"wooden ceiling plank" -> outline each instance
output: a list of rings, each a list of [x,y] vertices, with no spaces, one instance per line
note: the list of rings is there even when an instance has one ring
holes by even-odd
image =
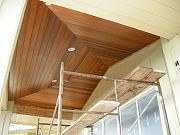
[[[29,19],[28,22],[26,32],[27,30],[25,37],[24,43],[25,45],[23,46],[22,55],[20,70],[21,71],[19,75],[17,87],[17,90],[20,97],[23,91],[22,88],[22,83],[23,79],[26,66],[27,59],[30,46],[31,39],[34,25],[35,25],[35,21],[37,13],[38,6],[38,2],[33,0],[31,1],[33,1],[32,6],[30,9]]]
[[[81,81],[81,79],[77,80],[79,81],[70,80],[72,81],[66,82],[64,83],[64,87],[66,87],[70,89],[72,88],[76,89],[85,90],[83,91],[88,91],[92,92],[96,86],[96,82],[93,86],[93,84],[85,83],[77,83]],[[57,86],[58,88],[58,85]]]
[[[135,51],[135,49],[137,49],[141,48],[145,45],[146,45],[148,41],[144,42],[146,43],[142,42],[145,40],[135,40],[133,39],[129,36],[124,36],[124,34],[118,36],[116,32],[116,35],[112,35],[112,33],[106,31],[100,32],[99,33],[97,29],[92,31],[90,25],[88,28],[84,28],[81,26],[74,25],[70,27],[69,27],[73,32],[78,37],[81,39],[89,41],[93,41],[97,40],[99,42],[106,43],[107,47],[109,43],[110,44],[114,44],[118,49],[118,45],[122,47],[120,48],[126,48],[126,49],[131,51]],[[66,25],[69,26],[69,25],[70,24]]]
[[[95,44],[95,43],[85,41],[84,44],[87,45],[89,51],[96,54],[112,58],[117,59],[119,60],[132,54],[134,52],[129,50],[130,51],[123,50],[121,47],[121,49],[114,47],[112,46],[114,45],[109,44],[109,46],[106,46],[100,43],[96,44],[98,43]],[[135,49],[134,51],[136,51]]]
[[[29,76],[26,74],[32,73],[32,71],[30,70],[32,70],[31,66],[32,62],[33,59],[32,59],[35,53],[35,51],[36,47],[35,47],[38,35],[39,30],[41,25],[41,22],[43,17],[42,13],[43,14],[45,10],[45,4],[43,2],[39,2],[38,5],[38,7],[36,8],[38,8],[35,20],[33,29],[31,39],[29,44],[29,48],[27,56],[27,60],[26,61],[24,73],[25,75],[23,77],[21,85],[21,89],[24,91],[21,93],[21,96],[27,95],[28,94],[27,89],[28,91],[27,83],[28,85],[28,80]]]
[[[16,53],[14,55],[15,63],[14,67],[15,66],[14,68],[15,72],[13,78],[13,83],[9,83],[9,88],[11,88],[13,89],[8,91],[13,91],[14,94],[12,95],[15,97],[10,97],[10,99],[13,99],[17,97],[16,93],[17,89],[17,85],[18,81],[19,72],[22,55],[22,51],[25,35],[26,31],[25,31],[26,29],[28,18],[27,16],[29,16],[30,8],[30,6],[27,6],[24,16],[26,17],[23,20],[22,26],[21,27],[20,32],[17,43],[16,47],[15,51],[16,49]],[[28,3],[28,5],[31,4],[31,0],[29,0]],[[10,75],[11,77],[11,73],[10,71]]]
[[[114,64],[119,61],[119,59],[111,58],[112,57],[103,56],[100,54],[96,54],[96,56],[101,62],[106,64],[107,66],[108,64],[108,67],[112,66]]]
[[[90,96],[91,95],[93,90],[86,89],[82,88],[73,87],[69,86],[64,86],[64,90],[76,93],[89,95]]]
[[[50,109],[37,107],[31,106],[27,106],[16,104],[14,106],[13,113],[22,114],[36,116],[43,117],[47,117],[51,118],[54,111],[54,109]],[[73,116],[73,113],[67,113],[63,112],[62,114],[62,118],[68,120],[72,120]],[[56,117],[57,119],[57,116]]]
[[[64,58],[65,69],[71,71],[76,71],[79,66],[80,65],[87,54],[88,52],[87,46],[86,46],[83,44],[76,38],[77,42],[76,40],[76,43],[71,45],[71,47],[74,47],[76,49],[74,53],[73,51],[72,53],[67,51],[66,53],[67,53],[65,60]],[[65,76],[65,78],[64,79],[68,81],[68,79],[69,81],[71,77],[69,76]],[[74,63],[73,65],[72,67],[72,63]],[[58,77],[59,79],[59,76]]]
[[[34,86],[37,86],[37,89],[40,89],[40,87],[43,82],[44,81],[42,81],[47,73],[48,66],[49,67],[51,67],[51,65],[48,60],[50,59],[48,58],[52,58],[51,56],[52,52],[54,55],[54,52],[50,51],[53,49],[53,45],[55,41],[56,36],[58,32],[59,27],[60,28],[61,23],[56,17],[56,21],[55,21],[53,30],[50,37],[49,38],[48,45],[44,54],[47,54],[45,55],[44,55],[40,66],[44,68],[40,68],[38,71],[38,72]]]
[[[77,72],[88,73],[91,69],[91,67],[93,67],[97,60],[92,53],[88,52],[88,53],[80,65],[76,71]]]
[[[37,56],[38,56],[40,51],[43,38],[46,31],[46,29],[48,25],[48,22],[50,21],[48,21],[50,17],[50,13],[48,8],[45,8],[45,10],[43,14],[41,15],[43,16],[39,31],[38,30],[37,40],[36,38],[34,53],[32,57],[31,63],[29,68],[31,69],[28,75],[29,76],[27,82],[27,89],[24,91],[28,91],[24,93],[28,94],[32,93],[28,90],[32,89],[32,83],[33,83],[32,81],[35,74],[34,73],[34,72],[38,58]]]
[[[36,62],[35,68],[33,73],[34,75],[31,80],[31,85],[34,87],[31,89],[35,90],[34,92],[38,90],[38,84],[37,86],[36,82],[37,84],[36,79],[40,74],[39,73],[40,70],[44,68],[44,66],[41,66],[43,59],[43,57],[47,57],[44,55],[49,55],[47,54],[46,53],[46,49],[48,45],[49,38],[51,35],[52,30],[53,32],[53,28],[56,17],[51,13],[50,12],[50,16],[47,27],[45,28],[46,30],[42,41],[40,50],[38,54],[38,58]]]
[[[53,74],[53,79],[52,77],[50,81],[53,80],[58,80],[54,83],[51,82],[51,85],[58,84],[59,86],[59,72],[60,68],[59,67],[60,67],[60,63],[58,63],[58,66],[55,70],[52,70],[54,71]],[[74,36],[73,36],[68,46],[70,47],[73,46],[73,45],[78,43],[78,41],[76,37]],[[67,47],[67,51],[66,49],[63,55],[63,56],[60,57],[60,61],[63,61],[63,63],[68,56],[68,50],[67,52],[68,48]],[[65,75],[64,80],[66,80],[66,76]],[[52,73],[52,71],[50,72]]]
[[[59,66],[59,62],[60,63],[64,53],[67,51],[68,47],[74,36],[71,31],[70,32],[68,28],[67,30],[67,28],[63,23],[60,28],[58,33],[59,33],[56,37],[55,43],[54,41],[55,46],[58,46],[56,50],[55,49],[53,54],[52,52],[52,57],[49,57],[47,60],[49,61],[49,65],[46,72],[46,75],[43,80],[41,88],[46,87],[48,87],[50,85],[56,70]],[[53,60],[52,58],[53,56]]]
[[[25,45],[23,46],[21,63],[20,70],[21,72],[19,74],[17,87],[18,97],[22,95],[21,94],[22,88],[21,90],[22,83],[21,83],[23,79],[24,75],[24,71],[26,67],[27,58],[30,45],[32,33],[34,25],[36,14],[37,12],[38,2],[33,0],[32,5],[32,7],[30,7],[30,11],[29,18],[27,25],[27,27],[26,31],[27,31],[25,36],[24,43]]]
[[[95,55],[90,52],[89,51],[87,55],[84,59],[83,62],[82,62],[77,70],[77,72],[88,73],[93,74],[104,75],[104,74],[107,69],[107,67],[104,63],[100,63],[102,62],[100,61],[99,60]],[[99,72],[95,72],[97,71],[95,70],[99,68],[99,64],[102,64],[106,66],[104,66],[105,68],[103,69],[104,71],[96,70]],[[87,80],[89,80],[88,78]]]
[[[126,37],[126,35],[130,35],[131,39],[135,41],[139,41],[139,37],[140,39],[143,35],[144,36],[144,40],[140,42],[144,42],[146,44],[150,43],[149,42],[149,40],[154,40],[154,39],[156,36],[143,31],[138,30],[138,33],[136,29],[120,24],[113,22],[97,17],[83,13],[70,9],[54,5],[50,5],[49,7],[62,21],[68,25],[70,25],[69,24],[83,27],[89,29],[87,28],[91,28],[93,30],[98,32],[98,31],[102,32],[109,31],[107,32],[112,34],[110,35],[122,35],[125,39]],[[72,28],[72,32],[74,27],[70,27]],[[68,15],[71,14],[71,16]],[[102,29],[99,29],[100,28]],[[117,31],[114,31],[115,30]]]
[[[62,24],[58,31],[58,35],[57,33],[56,37],[55,41],[56,40],[53,45],[54,46],[51,51],[50,55],[47,59],[47,67],[46,65],[44,76],[40,77],[42,78],[41,81],[42,84],[40,88],[43,89],[44,86],[49,87],[51,85],[51,81],[53,80],[54,73],[55,74],[59,75],[57,71],[56,73],[57,67],[59,67],[59,64],[63,57],[63,55],[67,50],[67,48],[73,39],[74,38],[71,32]],[[69,35],[70,36],[68,40],[67,35]],[[52,59],[53,56],[56,59]],[[61,39],[65,38],[65,40],[63,40]],[[67,43],[66,41],[67,39]],[[63,48],[60,48],[61,47]],[[51,66],[52,65],[54,66]]]
[[[15,99],[15,103],[23,105],[28,105],[46,108],[54,108],[55,106],[58,95],[58,89],[50,88],[48,89],[44,89],[37,92],[23,97],[16,100]],[[87,94],[82,92],[78,92],[70,90],[65,88],[63,95],[63,106],[68,107],[68,108],[73,107],[73,109],[82,109],[83,106],[87,100],[89,98],[90,94]]]

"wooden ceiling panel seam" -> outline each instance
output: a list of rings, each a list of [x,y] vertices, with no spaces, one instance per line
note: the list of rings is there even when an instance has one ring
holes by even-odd
[[[16,57],[15,55],[16,59],[15,72],[17,75],[14,76],[14,81],[16,82],[12,85],[15,85],[13,86],[15,91],[15,98],[17,98],[19,94],[18,93],[17,87],[19,79],[19,73],[21,65],[22,55],[24,46],[26,31],[27,33],[26,29],[28,22],[28,18],[30,15],[30,8],[28,5],[27,8],[25,12],[25,18],[24,18],[20,32],[20,35],[19,35],[16,48],[17,50]],[[32,2],[32,0],[28,1],[28,4],[31,4]]]
[[[17,104],[14,105],[13,113],[20,114],[30,115],[34,116],[43,117],[50,117],[51,119],[54,109],[53,107],[53,109],[43,108],[31,106],[25,106]],[[72,120],[73,116],[73,113],[66,113],[64,111],[62,115],[63,119]]]
[[[53,74],[51,72],[53,72],[54,69],[57,69],[62,58],[64,53],[68,48],[68,46],[72,39],[74,35],[70,32],[64,24],[62,24],[62,31],[64,32],[61,32],[60,30],[59,35],[61,38],[60,37],[57,41],[60,39],[61,39],[60,42],[57,42],[55,43],[58,47],[55,51],[54,56],[53,57],[56,59],[51,60],[51,64],[53,65],[53,69],[49,68],[48,69],[49,75],[47,75],[44,79],[44,80],[48,80],[50,81],[45,83],[47,84],[44,84],[44,87],[48,87],[50,84],[53,78],[52,79]],[[58,56],[54,57],[56,55]]]
[[[67,49],[65,50],[64,51],[64,55],[66,56],[62,56],[59,61],[64,61],[65,63],[68,56],[67,52],[68,53],[70,53],[66,50],[70,47],[73,47],[73,44],[74,42],[77,43],[75,42],[77,38],[73,35],[71,40],[69,44],[68,45]],[[54,80],[58,80],[59,76],[59,70],[60,64],[59,63],[61,62],[58,62],[58,65],[56,69],[55,68],[55,72],[54,72],[52,77],[50,81]],[[56,77],[57,75],[57,79]],[[58,84],[58,81],[57,82]]]
[[[114,64],[120,60],[122,58],[118,59],[115,59],[114,57],[114,59],[110,57],[103,56],[96,54],[95,53],[96,56],[99,60],[107,65],[108,65],[109,68]]]
[[[91,91],[92,92],[94,88],[93,86],[93,89],[89,87],[81,87],[81,84],[80,86],[78,85],[70,85],[72,84],[68,85],[67,83],[64,83],[64,87],[68,89],[83,89],[85,91]],[[56,86],[57,89],[59,86]]]
[[[110,44],[107,46],[104,45],[100,43],[96,44],[98,43],[94,43],[90,41],[82,40],[83,43],[88,47],[89,51],[94,50],[98,50],[96,51],[101,50],[106,51],[110,51],[116,54],[109,54],[113,56],[113,57],[117,57],[114,55],[120,53],[125,54],[131,54],[135,51],[137,50],[134,50],[132,51],[122,48],[111,47],[114,45]]]
[[[13,93],[14,94],[12,95],[16,94],[16,85],[18,81],[18,77],[15,77],[19,75],[14,75],[16,74],[20,73],[19,72],[18,68],[20,65],[17,67],[17,63],[21,64],[18,62],[17,58],[18,59],[17,55],[19,54],[22,55],[22,53],[18,53],[21,49],[21,52],[23,47],[20,47],[20,49],[16,49],[19,48],[20,41],[18,40],[20,40],[20,36],[19,35],[18,39],[14,55],[13,60],[15,64],[13,65],[11,65],[11,69],[12,69],[12,66],[16,72],[12,75],[13,77],[13,83],[9,83],[9,88],[13,87],[12,89]],[[29,14],[30,10],[30,6],[28,6],[27,5],[26,10],[24,14],[24,17],[22,25],[20,31],[20,35],[24,35],[24,33],[26,33],[25,29],[27,21],[28,21],[28,18],[25,16],[29,16],[30,12]],[[32,1],[33,0],[29,0],[27,4],[28,5],[30,5]],[[12,98],[12,100],[14,100],[14,96]],[[24,41],[23,39],[23,42],[21,42],[22,45]],[[11,71],[10,72],[10,77],[11,75]],[[20,55],[20,59],[22,58]],[[12,78],[11,76],[10,78]]]
[[[25,37],[24,43],[25,45],[23,46],[22,55],[20,70],[21,72],[20,71],[18,79],[17,89],[19,92],[18,91],[18,96],[21,96],[22,92],[22,81],[24,76],[24,72],[27,60],[29,50],[30,46],[30,45],[32,34],[33,29],[36,17],[37,10],[38,8],[38,4],[40,3],[36,2],[32,2],[32,7],[30,8],[30,12],[28,21],[26,31],[27,31]]]
[[[104,72],[102,72],[99,70],[96,71],[98,72],[93,72],[97,70],[95,69],[98,69],[98,65],[101,64],[99,65],[104,64],[105,66],[105,64],[100,62],[98,58],[90,52],[88,52],[88,54],[83,61],[77,70],[77,72],[88,73],[95,74],[104,75],[106,69],[104,69]],[[108,68],[107,64],[106,67]],[[89,63],[89,65],[86,64]]]
[[[52,109],[54,108],[55,104],[49,103],[50,102],[45,102],[29,99],[19,99],[15,101],[15,104],[23,105],[28,106],[34,106],[43,108]],[[79,103],[78,104],[74,102],[76,101],[74,100],[64,100],[63,105],[63,109],[69,108],[76,109],[82,109],[82,107],[85,102]]]
[[[28,106],[34,106],[44,108],[53,109],[55,105],[56,104],[50,104],[39,101],[38,102],[36,101],[29,101],[29,99],[19,99],[15,101],[15,104],[23,105]]]
[[[75,71],[77,70],[80,65],[83,61],[83,59],[87,56],[88,50],[86,45],[82,44],[83,43],[79,41],[79,38],[78,40],[76,36],[74,37],[77,39],[77,43],[75,45],[69,46],[71,47],[75,47],[76,49],[76,51],[71,53],[71,52],[66,51],[68,54],[65,60],[64,61],[66,70]],[[59,85],[59,67],[56,72],[58,74],[56,74],[54,79],[58,80],[57,81],[57,83],[55,84]],[[64,80],[69,81],[71,80],[72,76],[66,76],[68,75],[64,76]],[[71,63],[74,63],[72,67]],[[80,54],[82,55],[79,55]]]
[[[58,45],[56,45],[58,42],[58,38],[57,37],[61,35],[62,36],[63,36],[61,32],[63,30],[64,26],[62,23],[61,24],[58,30],[58,35],[57,33],[56,38],[53,44],[53,48],[50,50],[54,52],[52,53],[51,54],[53,58],[54,54],[56,54],[56,52],[58,49],[59,48]],[[54,59],[52,61],[50,57],[49,56],[48,60],[51,60],[51,65],[54,65],[55,62]],[[46,74],[50,74],[52,71],[52,70],[48,68],[46,72]],[[45,76],[44,79],[45,81],[47,78],[47,76]],[[54,44],[55,44],[55,45],[54,46]],[[53,61],[54,61],[54,62],[53,63]],[[50,82],[49,81],[49,83],[50,83]]]
[[[41,66],[42,61],[47,48],[49,39],[48,37],[49,37],[51,32],[52,32],[55,20],[55,18],[50,12],[50,16],[48,17],[50,17],[47,24],[47,27],[45,27],[45,32],[42,39],[43,39],[40,46],[41,46],[39,51],[38,54],[36,62],[33,73],[34,75],[33,77],[32,75],[31,82],[31,86],[33,86],[32,88],[33,90],[37,90],[37,84],[36,79],[39,74],[39,72],[38,72],[40,68],[44,68],[44,66]]]
[[[51,73],[48,72],[49,65],[48,67],[49,63],[47,63],[52,61],[52,54],[56,54],[53,52],[58,48],[56,47],[58,46],[54,45],[55,39],[56,41],[57,35],[56,38],[55,37],[54,41],[52,45],[52,48],[51,49],[48,57],[47,58],[46,63],[44,67],[45,67],[43,70],[42,74],[40,74],[39,79],[38,81],[42,84],[43,84],[45,79],[44,80],[45,76],[46,76]],[[59,26],[59,27],[56,32],[56,34],[57,34],[59,30],[58,30],[61,26],[61,22]],[[40,84],[38,87],[38,90],[41,86]]]
[[[58,96],[58,89],[55,89],[51,91],[50,89],[44,89],[46,90],[42,90],[35,93],[21,98],[16,100],[15,103],[23,104],[23,105],[27,104],[25,105],[33,104],[40,107],[44,107],[44,104],[49,104],[49,106],[55,106],[56,100]],[[75,92],[68,91],[64,91],[63,100],[64,98],[63,103],[63,105],[70,106],[68,105],[73,105],[74,107],[76,106],[80,106],[77,108],[83,107],[83,105],[87,99],[88,97],[89,99],[89,95],[84,94]],[[73,97],[75,98],[70,98]],[[77,100],[80,99],[82,100]],[[37,102],[36,104],[34,103]]]
[[[50,21],[48,21],[50,17],[50,13],[48,9],[46,7],[45,10],[43,14],[43,17],[40,28],[38,32],[37,39],[35,43],[35,51],[33,56],[31,65],[30,66],[31,71],[29,77],[28,81],[27,82],[27,88],[32,88],[30,87],[32,82],[33,77],[34,73],[33,75],[36,65],[36,63],[38,59],[39,54],[41,46],[42,40],[43,40],[46,29],[47,25],[48,27],[48,22]]]
[[[105,39],[110,38],[112,42],[112,39],[117,39],[113,41],[116,41],[120,43],[121,42],[125,44],[128,44],[133,43],[131,44],[137,43],[137,45],[139,45],[141,47],[146,44],[147,44],[147,40],[145,43],[145,40],[133,39],[130,38],[123,35],[119,36],[117,34],[112,35],[112,33],[106,33],[102,31],[97,31],[100,29],[92,29],[88,27],[84,28],[83,26],[79,26],[75,25],[71,26],[73,24],[67,24],[68,28],[71,29],[74,34],[81,38],[84,36],[82,35],[87,35],[89,36],[84,38],[86,39],[90,38],[90,35],[92,35],[91,38],[93,39],[94,36],[96,38],[94,39],[104,39],[105,36],[107,38]],[[127,48],[127,50],[129,50],[132,48]],[[97,35],[95,36],[93,35]],[[144,38],[146,38],[145,36]],[[130,44],[129,46],[131,46]]]
[[[29,45],[30,43],[29,47],[30,45],[28,52],[27,58],[25,66],[26,67],[24,73],[22,74],[28,74],[29,74],[29,73],[31,69],[30,67],[31,67],[32,60],[35,50],[35,45],[36,45],[35,43],[37,39],[38,32],[40,28],[42,17],[43,17],[41,13],[43,13],[45,9],[45,6],[43,2],[42,2],[38,4],[38,8],[39,10],[37,11],[36,18],[35,20],[33,29],[30,42]],[[24,75],[23,78],[21,86],[21,88],[23,91],[23,93],[21,93],[21,96],[25,95],[27,87],[28,79],[29,76],[26,76]]]
[[[95,80],[96,81],[92,80],[84,81],[85,80],[81,78],[80,80],[80,78],[75,80],[73,77],[72,77],[70,81],[66,82],[65,81],[65,85],[64,83],[65,87],[74,88],[78,89],[82,89],[86,90],[93,91],[99,81]],[[58,85],[60,84],[56,84],[52,86],[52,88],[55,87],[53,88],[58,88]]]
[[[92,94],[92,90],[80,89],[75,89],[67,87],[68,88],[64,87],[64,91],[75,93],[87,95],[91,95]]]
[[[148,42],[151,36],[151,39],[153,39],[158,36],[152,34],[150,35],[149,33],[142,31],[138,30],[140,32],[139,33],[135,32],[137,31],[137,29],[132,28],[118,23],[107,20],[84,13],[70,9],[59,6],[54,5],[50,5],[49,7],[64,23],[77,25],[88,28],[88,27],[90,24],[95,31],[96,29],[95,25],[101,26],[101,29],[98,30],[105,31],[109,31],[110,33],[114,33],[114,35],[118,32],[113,30],[116,29],[117,29],[120,34],[123,35],[131,35],[131,38],[135,38],[137,41],[143,34],[144,38],[148,38],[147,39]],[[71,18],[70,16],[66,16],[63,14],[71,14]],[[75,18],[76,18],[76,20],[72,19]],[[118,26],[122,25],[121,26],[121,27]],[[88,21],[85,20],[87,19]],[[108,26],[110,25],[111,27]],[[143,40],[146,41],[145,39]],[[127,29],[128,28],[130,29]]]
[[[50,42],[51,38],[50,38],[48,43],[49,45],[47,46],[51,46],[51,49],[47,48],[46,50],[50,49],[49,50],[49,52],[47,57],[43,57],[44,63],[44,65],[40,65],[44,67],[41,71],[43,71],[40,73],[39,73],[40,71],[37,73],[41,74],[37,77],[35,82],[37,82],[37,89],[39,89],[41,84],[42,82],[43,84],[42,80],[44,77],[47,71],[47,67],[52,66],[48,64],[48,59],[51,53],[52,48],[55,41],[55,38],[56,36],[61,23],[57,20],[57,17],[54,25],[54,27],[55,31],[54,29],[52,34],[51,32],[51,37],[55,37],[52,39],[52,42]]]

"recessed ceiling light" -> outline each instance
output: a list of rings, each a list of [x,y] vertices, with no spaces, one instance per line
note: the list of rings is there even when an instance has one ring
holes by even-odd
[[[53,80],[50,82],[54,83],[58,81],[57,80]]]
[[[73,47],[69,47],[71,48],[68,48],[69,53],[70,52],[73,52],[77,49]]]

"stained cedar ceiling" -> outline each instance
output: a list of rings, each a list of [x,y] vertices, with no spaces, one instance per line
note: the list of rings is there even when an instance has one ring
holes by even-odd
[[[34,0],[29,0],[27,6],[18,39],[9,76],[9,100],[15,100],[15,104],[27,105],[45,108],[53,108],[55,104],[58,92],[58,82],[52,84],[52,80],[59,80],[59,70],[61,61],[65,61],[65,70],[75,71],[100,75],[104,75],[108,68],[118,61],[128,56],[158,39],[160,37],[141,31],[119,24],[83,13],[53,5],[47,7],[42,1]],[[82,108],[92,93],[99,81],[91,79],[84,79],[75,77],[65,76],[65,82],[63,98],[63,108],[78,109]],[[66,50],[70,47],[76,47],[76,52],[69,52]]]

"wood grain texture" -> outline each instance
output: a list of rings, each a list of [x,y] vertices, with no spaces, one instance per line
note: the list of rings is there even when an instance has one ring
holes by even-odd
[[[57,100],[58,94],[58,89],[56,88],[49,88],[47,89],[43,89],[37,92],[23,97],[16,100],[15,103],[18,104],[30,106],[34,106],[44,108],[48,108],[53,109],[55,106]],[[65,86],[64,91],[62,99],[63,97],[63,108],[70,109],[81,109],[86,102],[88,98],[91,93],[84,92],[86,91],[81,92],[79,89],[67,87],[67,89]]]
[[[160,37],[141,31],[119,24],[79,12],[54,5],[48,6],[41,1],[35,0],[29,0],[27,6],[17,43],[9,76],[9,100],[14,100],[18,104],[28,105],[45,108],[53,108],[57,97],[57,89],[59,82],[59,70],[61,61],[65,62],[65,70],[101,75],[104,75],[108,68],[118,61],[119,61],[158,39]],[[73,109],[81,109],[88,99],[99,82],[99,80],[89,79],[85,79],[69,76],[65,76],[65,82],[63,100],[63,107]],[[76,52],[69,52],[67,51],[70,46],[76,48]],[[52,80],[56,80],[58,81],[52,84]]]
[[[41,107],[31,106],[26,106],[18,104],[15,104],[14,106],[13,113],[22,114],[36,116],[43,117],[47,117],[52,118],[52,115],[54,111],[54,109],[40,108]],[[62,115],[63,119],[72,120],[73,116],[73,114],[71,113],[63,112]],[[56,113],[56,117],[57,119],[57,115]]]
[[[141,83],[127,82],[120,82],[122,83],[117,83],[117,93],[118,99],[121,104],[123,104],[130,100],[134,97],[136,96],[147,88],[149,87],[149,85]],[[138,80],[152,82],[156,82],[162,77],[165,75],[165,72],[159,71],[154,70],[150,68],[141,67],[137,67],[130,75],[126,77],[127,79]],[[111,91],[107,96],[105,99],[107,100],[114,101],[115,101],[115,92],[113,91]]]

